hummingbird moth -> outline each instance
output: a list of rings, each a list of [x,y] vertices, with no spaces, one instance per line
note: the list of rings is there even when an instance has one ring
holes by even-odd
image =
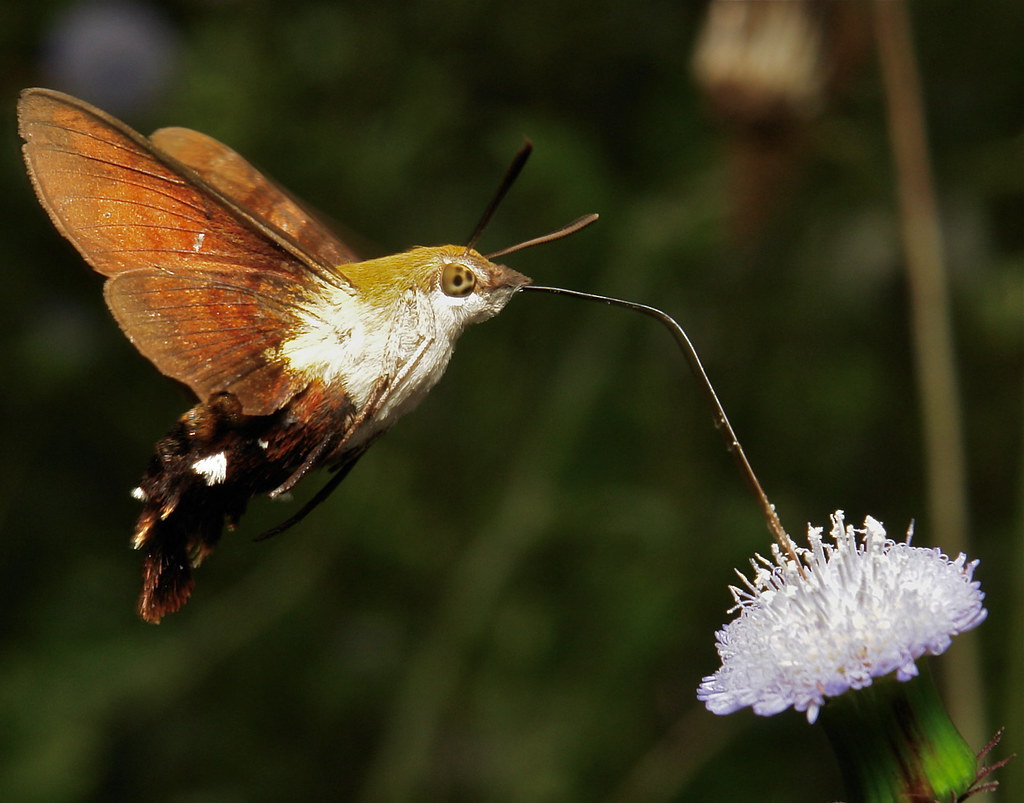
[[[105,302],[126,336],[161,372],[189,386],[198,400],[156,444],[155,453],[133,495],[143,506],[131,542],[144,556],[139,615],[154,623],[186,603],[194,585],[192,572],[215,547],[225,527],[233,530],[254,495],[280,497],[314,469],[326,468],[334,474],[304,508],[266,535],[279,532],[302,518],[336,487],[366,450],[438,382],[465,327],[494,316],[531,279],[491,260],[525,247],[561,237],[594,221],[591,214],[551,234],[484,256],[472,248],[489,217],[530,153],[526,143],[466,246],[417,247],[403,253],[363,261],[307,209],[231,149],[204,134],[184,128],[162,128],[147,138],[88,103],[55,91],[29,88],[22,93],[17,110],[25,160],[37,196],[56,226],[95,271],[104,276]]]

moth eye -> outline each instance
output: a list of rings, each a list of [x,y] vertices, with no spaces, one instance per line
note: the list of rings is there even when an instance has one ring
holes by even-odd
[[[445,265],[441,274],[440,285],[443,292],[447,295],[453,297],[464,297],[468,295],[474,290],[477,280],[475,274],[467,267],[461,263],[453,262]]]

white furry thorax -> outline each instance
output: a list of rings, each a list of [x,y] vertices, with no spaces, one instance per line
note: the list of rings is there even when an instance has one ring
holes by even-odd
[[[457,339],[467,324],[493,316],[504,304],[511,292],[501,294],[500,300],[485,294],[457,298],[445,295],[435,281],[414,282],[404,277],[405,287],[390,287],[387,292],[364,293],[355,285],[325,286],[320,296],[309,300],[298,309],[294,333],[280,345],[280,354],[290,368],[329,385],[340,383],[358,411],[363,409],[384,381],[384,397],[369,429],[377,432],[416,405],[444,373]],[[431,275],[452,258],[437,249],[419,249],[430,253]],[[470,261],[474,257],[458,255]]]

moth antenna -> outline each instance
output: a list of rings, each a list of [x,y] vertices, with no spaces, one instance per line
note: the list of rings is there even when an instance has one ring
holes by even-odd
[[[498,206],[513,184],[525,165],[533,149],[532,143],[528,138],[524,138],[524,143],[514,156],[494,195],[482,215],[466,245],[466,253],[475,246]]]
[[[712,412],[715,426],[723,435],[727,449],[736,461],[743,477],[756,499],[773,537],[790,558],[800,567],[791,540],[786,533],[774,508],[760,484],[711,382],[705,371],[695,348],[682,326],[665,312],[653,307],[621,299],[554,287],[531,285],[524,285],[519,291],[544,292],[598,302],[639,312],[660,321],[670,332],[684,354]]]
[[[517,252],[533,246],[561,239],[583,229],[599,219],[599,214],[592,213],[581,217],[552,232],[499,250],[486,255],[486,259],[491,260]]]

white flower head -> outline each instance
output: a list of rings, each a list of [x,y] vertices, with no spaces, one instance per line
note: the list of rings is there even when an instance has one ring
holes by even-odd
[[[831,543],[824,543],[821,527],[808,527],[808,548],[795,548],[799,564],[774,545],[771,561],[760,556],[751,561],[754,572],[752,580],[738,572],[745,588],[729,587],[740,615],[716,633],[716,646],[723,665],[701,683],[697,696],[713,714],[727,714],[749,705],[759,715],[773,715],[792,706],[814,723],[825,698],[870,685],[874,680],[895,671],[898,680],[905,681],[917,675],[916,658],[945,652],[953,636],[979,625],[986,617],[980,584],[972,579],[977,560],[969,562],[963,553],[952,561],[938,549],[911,547],[912,527],[904,543],[890,540],[880,522],[868,516],[861,531],[845,524],[842,510],[832,515]]]

